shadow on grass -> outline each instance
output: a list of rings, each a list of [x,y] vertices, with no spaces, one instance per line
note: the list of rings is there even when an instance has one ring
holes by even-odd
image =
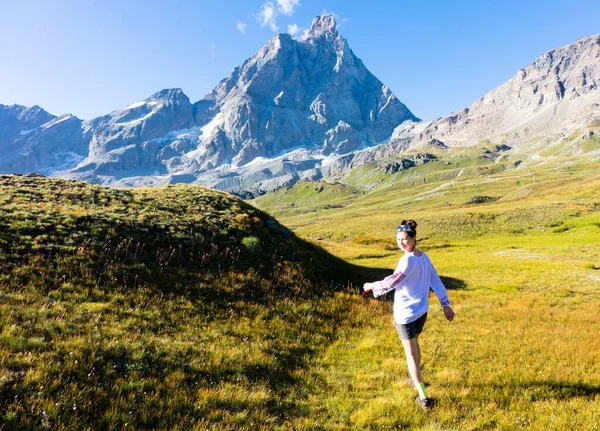
[[[531,396],[534,401],[547,399],[564,400],[581,397],[587,398],[593,401],[600,393],[600,386],[580,382],[574,383],[570,382],[550,381],[535,381],[521,385],[520,388],[532,390],[533,387],[534,392]]]
[[[554,400],[563,401],[575,398],[585,398],[591,400],[595,400],[600,394],[600,386],[579,382],[570,382],[535,380],[534,381],[514,382],[508,382],[505,384],[496,383],[488,384],[481,384],[473,385],[493,394],[495,392],[502,393],[506,391],[507,387],[511,389],[511,393],[518,394],[524,394],[529,401],[535,401]]]
[[[445,276],[440,276],[440,278],[445,286],[448,290],[458,290],[465,289],[467,285],[467,283],[463,280],[451,277]]]
[[[347,283],[360,286],[366,282],[372,282],[381,280],[393,274],[393,270],[382,268],[377,268],[354,265],[344,261],[340,261],[338,264],[340,268],[343,268],[342,273],[350,277]],[[447,290],[457,290],[466,289],[467,284],[464,280],[452,277],[440,275],[440,278]]]

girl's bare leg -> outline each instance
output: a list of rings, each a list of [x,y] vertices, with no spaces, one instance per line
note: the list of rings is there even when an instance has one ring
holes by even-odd
[[[405,352],[409,374],[413,381],[416,386],[423,382],[420,365],[421,358],[421,354],[420,349],[417,337],[409,340],[402,340],[402,342]]]

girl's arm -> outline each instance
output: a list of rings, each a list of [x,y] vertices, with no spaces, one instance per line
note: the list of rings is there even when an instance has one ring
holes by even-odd
[[[399,261],[396,269],[393,274],[380,281],[370,283],[366,283],[363,287],[364,291],[363,295],[367,292],[372,291],[374,297],[379,297],[395,289],[411,272],[413,268],[410,264],[407,256],[403,256]]]
[[[451,321],[455,318],[455,313],[450,305],[450,303],[447,290],[443,284],[433,265],[431,265],[432,272],[431,270],[430,284],[432,289],[438,298],[439,301],[444,310],[444,314],[447,320]]]
[[[363,295],[371,290],[375,298],[383,295],[395,289],[398,284],[406,277],[402,272],[398,271],[391,275],[380,281],[375,282],[371,283],[365,283],[363,287]]]
[[[438,274],[432,264],[431,267],[430,286],[438,298],[440,303],[443,307],[450,306],[450,302],[448,297],[448,293]]]

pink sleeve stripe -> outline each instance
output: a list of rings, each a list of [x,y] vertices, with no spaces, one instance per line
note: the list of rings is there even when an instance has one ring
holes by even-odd
[[[374,297],[377,297],[383,295],[396,288],[396,287],[406,276],[401,272],[397,272],[387,277],[383,280],[379,281],[375,283],[375,287],[373,289],[373,293]]]

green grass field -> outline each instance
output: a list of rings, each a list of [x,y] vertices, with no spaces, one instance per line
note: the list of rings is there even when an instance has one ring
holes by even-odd
[[[447,324],[433,295],[431,316],[423,336],[423,374],[438,405],[426,415],[414,403],[415,392],[405,383],[406,373],[402,348],[391,322],[391,301],[368,299],[352,314],[369,316],[361,328],[347,331],[320,359],[319,366],[327,385],[314,396],[314,404],[325,404],[321,414],[327,420],[310,422],[310,427],[329,429],[596,429],[600,420],[600,321],[597,317],[600,305],[600,177],[596,157],[590,155],[580,159],[547,159],[497,169],[498,160],[464,160],[459,170],[443,159],[382,180],[381,185],[350,201],[342,208],[325,208],[316,199],[311,212],[301,213],[259,198],[254,204],[274,214],[299,235],[313,240],[335,255],[359,267],[394,269],[400,254],[394,243],[394,227],[404,218],[414,218],[420,223],[419,246],[428,253],[449,289],[458,319]],[[496,198],[480,204],[468,203],[473,196],[488,196]],[[350,184],[357,184],[355,175],[368,175],[364,169],[350,174]],[[466,165],[479,169],[465,174]]]
[[[351,173],[347,183],[302,184],[251,201],[264,212],[228,195],[188,185],[151,190],[114,190],[71,181],[0,176],[0,430],[158,429],[163,430],[370,430],[597,429],[600,418],[600,180],[594,145],[585,143],[582,157],[563,160],[560,147],[554,149],[557,158],[536,159],[517,154],[481,159],[478,154],[450,154],[395,174],[379,173],[377,185],[359,189],[360,179],[376,166]],[[407,385],[404,354],[392,321],[391,298],[361,298],[356,286],[388,275],[399,260],[394,228],[403,217],[419,221],[419,247],[428,253],[449,290],[457,316],[453,323],[446,322],[434,296],[422,341],[424,378],[437,405],[426,414],[414,403],[415,391]]]

